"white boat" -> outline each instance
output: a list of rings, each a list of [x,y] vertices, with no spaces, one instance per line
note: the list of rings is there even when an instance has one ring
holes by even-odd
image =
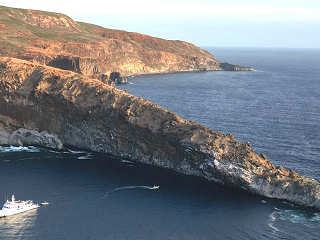
[[[20,200],[16,201],[14,195],[12,195],[11,201],[7,200],[0,211],[0,217],[4,217],[13,215],[17,214],[34,209],[38,208],[41,206],[35,203],[30,200],[22,201]]]

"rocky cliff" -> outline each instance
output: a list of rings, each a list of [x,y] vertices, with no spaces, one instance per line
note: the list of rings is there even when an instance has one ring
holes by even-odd
[[[62,70],[17,59],[0,57],[0,144],[32,144],[60,148],[65,144],[94,151],[108,153],[147,164],[171,169],[184,174],[199,176],[218,183],[226,184],[268,197],[288,200],[298,204],[320,209],[320,184],[315,180],[304,177],[291,170],[287,170],[282,167],[276,167],[262,154],[255,153],[249,144],[237,142],[232,135],[225,135],[202,126],[195,122],[183,120],[177,115],[141,98],[136,97],[107,85],[97,80],[89,78],[74,72]]]
[[[98,26],[74,21],[66,15],[41,11],[18,9],[0,6],[0,56],[6,56],[18,58],[72,71],[103,80],[113,72],[118,73],[124,76],[138,74],[158,73],[188,71],[219,70],[237,71],[254,69],[219,62],[209,53],[189,43],[181,41],[170,41],[137,33],[108,29]]]

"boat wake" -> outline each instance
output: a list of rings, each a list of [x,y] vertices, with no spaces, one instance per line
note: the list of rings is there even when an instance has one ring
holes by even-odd
[[[127,190],[134,190],[138,189],[149,190],[157,190],[161,187],[159,186],[124,186],[126,187],[121,187],[113,189],[113,190],[106,193],[105,194],[103,197],[104,198],[108,196],[113,193],[120,191]]]

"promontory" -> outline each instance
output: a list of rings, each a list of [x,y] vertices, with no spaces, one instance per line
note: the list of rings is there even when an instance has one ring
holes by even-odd
[[[249,144],[237,142],[232,135],[225,135],[202,126],[195,122],[184,120],[175,114],[155,104],[122,91],[101,82],[70,71],[62,70],[14,58],[0,57],[0,144],[15,145],[37,145],[60,149],[64,144],[93,151],[107,153],[147,164],[170,169],[184,174],[198,176],[217,182],[234,186],[254,193],[273,198],[285,199],[301,205],[320,208],[320,184],[316,180],[304,177],[291,170],[275,166],[267,160],[264,154],[260,155],[254,152]]]
[[[220,70],[237,71],[246,70],[254,70],[249,67],[243,67],[217,61],[210,53],[184,41],[170,41],[137,33],[103,28],[99,26],[75,21],[63,14],[48,12],[11,8],[0,6],[0,56],[8,56],[31,61],[50,66],[83,74],[106,82],[112,76],[119,74],[123,76],[142,74],[191,71]]]
[[[75,22],[66,16],[60,14],[0,7],[0,145],[33,145],[59,149],[66,145],[108,154],[159,167],[171,169],[182,174],[198,176],[214,182],[228,185],[267,197],[287,200],[301,205],[320,209],[320,185],[318,181],[302,176],[294,171],[274,166],[265,155],[254,152],[250,144],[236,141],[233,136],[211,130],[193,121],[184,120],[175,114],[155,104],[117,89],[108,84],[111,73],[120,73],[125,75],[159,72],[213,70],[251,70],[233,65],[220,63],[210,54],[188,43],[158,39],[139,34],[106,29],[88,24]]]

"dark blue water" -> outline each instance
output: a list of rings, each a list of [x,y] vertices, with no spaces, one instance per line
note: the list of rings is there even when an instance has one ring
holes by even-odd
[[[315,178],[320,179],[320,50],[307,50],[295,49],[291,50],[279,49],[225,49],[219,48],[210,50],[217,59],[255,68],[256,72],[215,72],[185,73],[137,77],[130,80],[131,84],[120,88],[126,89],[132,94],[143,97],[177,113],[185,119],[195,120],[215,130],[233,134],[239,141],[249,141],[258,152],[265,152],[272,162],[292,168],[305,175]]]
[[[169,171],[121,161],[104,155],[89,153],[57,153],[42,149],[28,148],[0,148],[0,194],[15,192],[17,199],[31,199],[38,202],[47,201],[51,204],[34,211],[0,220],[0,239],[131,239],[294,239],[320,239],[320,213],[296,207],[285,202],[267,199],[215,185],[196,178],[180,176]],[[320,50],[222,49],[213,49],[217,59],[255,67],[257,72],[213,72],[172,74],[134,77],[130,79],[131,84],[122,87],[131,93],[148,99],[178,113],[184,118],[194,120],[214,129],[232,134],[242,141],[250,141],[257,152],[264,152],[275,163],[294,169],[298,172],[320,180],[320,93]],[[154,185],[160,185],[160,190],[148,189]]]

